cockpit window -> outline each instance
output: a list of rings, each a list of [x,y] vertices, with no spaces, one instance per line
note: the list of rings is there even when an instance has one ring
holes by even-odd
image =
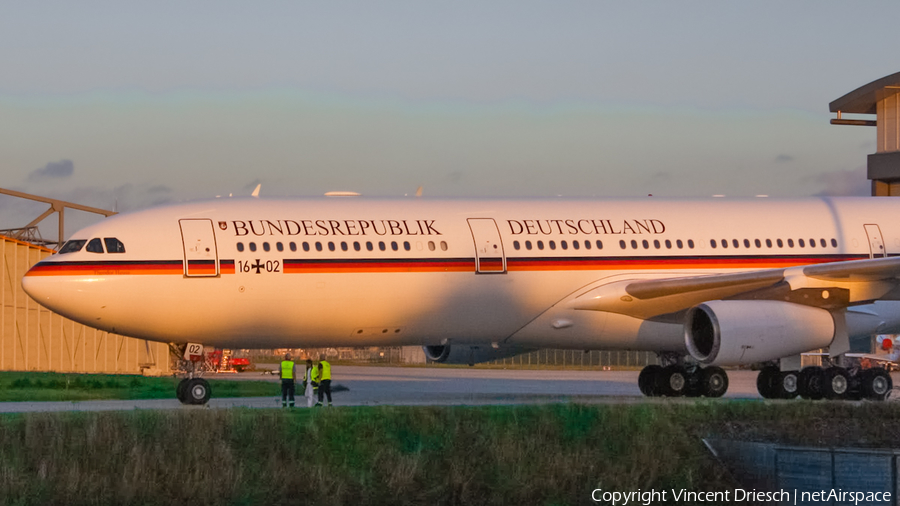
[[[108,253],[125,253],[125,248],[123,243],[116,238],[104,238],[104,242]]]
[[[81,250],[84,245],[87,241],[85,240],[68,240],[63,246],[58,253],[61,254],[76,252]]]
[[[100,238],[94,238],[87,244],[86,251],[94,253],[104,253],[103,247]]]

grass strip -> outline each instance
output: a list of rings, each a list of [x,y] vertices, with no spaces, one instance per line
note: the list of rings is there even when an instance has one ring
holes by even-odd
[[[810,428],[844,427],[839,437],[881,430],[895,424],[900,408],[892,403],[715,402],[596,405],[563,404],[530,406],[444,407],[354,407],[314,410],[189,409],[170,411],[35,413],[0,416],[0,504],[194,504],[198,505],[291,504],[337,505],[342,504],[519,504],[562,505],[591,504],[590,495],[595,488],[610,490],[686,489],[700,491],[732,490],[736,485],[707,452],[699,439],[708,436],[763,438],[783,430],[797,444],[809,443]],[[889,429],[867,440],[867,445],[898,441]]]
[[[175,388],[179,379],[168,376],[164,377],[147,377],[135,375],[89,374],[75,374],[40,372],[0,372],[0,402],[43,401],[70,401],[93,400],[159,399],[175,397]],[[218,380],[214,378],[207,378],[216,397],[235,397],[280,396],[280,386],[276,383],[264,381],[246,381]]]

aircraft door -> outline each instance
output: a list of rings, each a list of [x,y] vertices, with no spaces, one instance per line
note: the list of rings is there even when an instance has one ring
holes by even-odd
[[[215,234],[212,221],[208,219],[183,219],[179,221],[182,234],[185,260],[184,273],[186,277],[215,277],[219,275],[219,264],[216,245]]]
[[[866,224],[864,226],[869,241],[870,253],[870,258],[881,258],[887,256],[883,237],[879,226],[875,224]]]
[[[467,220],[474,239],[476,259],[476,273],[485,274],[501,274],[506,273],[506,260],[499,230],[494,220],[490,218],[471,218]]]

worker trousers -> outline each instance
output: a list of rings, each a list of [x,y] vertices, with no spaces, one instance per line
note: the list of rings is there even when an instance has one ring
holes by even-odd
[[[331,387],[331,379],[321,380],[318,391],[318,401],[320,405],[323,401],[323,397],[327,395],[327,399],[330,406],[332,402]]]
[[[282,379],[282,407],[287,407],[289,402],[290,408],[293,408],[295,404],[295,384],[293,379]]]

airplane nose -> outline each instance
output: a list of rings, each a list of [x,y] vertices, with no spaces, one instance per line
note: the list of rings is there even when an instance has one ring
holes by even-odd
[[[39,270],[39,264],[30,269],[23,278],[21,284],[24,291],[35,301],[49,308],[48,304],[53,300],[52,279],[45,276],[41,276],[36,274]]]

